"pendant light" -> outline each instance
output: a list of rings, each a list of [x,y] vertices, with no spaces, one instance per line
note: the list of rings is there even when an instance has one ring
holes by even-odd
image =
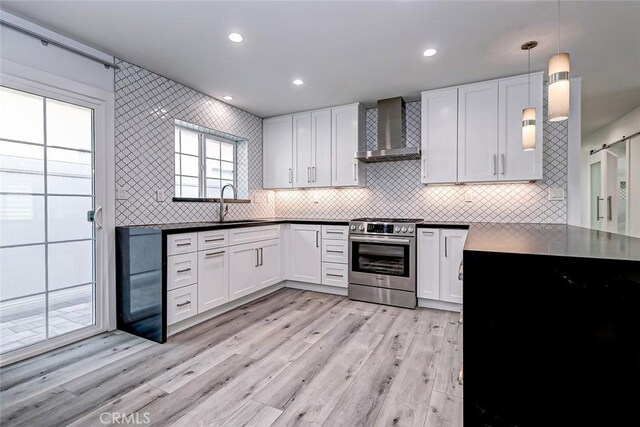
[[[522,110],[522,146],[524,151],[528,151],[535,150],[536,146],[536,109],[533,107],[529,107]],[[527,88],[528,94],[528,105],[531,106],[531,86],[530,82],[531,62],[531,49],[535,48],[539,43],[536,41],[531,41],[524,43],[520,49],[528,51],[528,84]]]
[[[549,61],[548,111],[550,121],[554,122],[566,120],[569,116],[570,94],[570,83],[569,79],[570,65],[570,58],[569,53],[564,52],[560,53],[560,1],[558,1],[558,13],[557,54],[551,57]]]

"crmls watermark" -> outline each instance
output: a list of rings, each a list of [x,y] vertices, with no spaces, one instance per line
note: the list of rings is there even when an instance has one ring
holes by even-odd
[[[141,413],[135,412],[130,414],[114,412],[102,412],[99,417],[101,423],[104,424],[129,424],[127,425],[136,424],[145,425],[150,424],[151,420],[148,412]]]

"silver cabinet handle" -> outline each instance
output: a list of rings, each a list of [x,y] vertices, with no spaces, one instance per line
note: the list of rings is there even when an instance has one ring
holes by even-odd
[[[191,304],[191,301],[189,300],[183,303],[177,304],[176,305],[177,307],[181,307]]]
[[[259,249],[257,248],[255,248],[256,258],[256,262],[255,267],[258,267],[260,265],[259,262]]]
[[[353,173],[354,181],[357,181],[357,164],[354,163],[354,168]]]
[[[263,249],[261,246],[260,251],[260,266],[264,265],[263,264]]]
[[[293,176],[292,172],[292,168],[289,168],[289,183],[292,183]]]
[[[330,250],[326,250],[327,253],[338,253],[343,254],[344,252],[345,251]]]
[[[308,183],[311,182],[311,167],[308,167],[307,170],[307,181]]]
[[[218,252],[206,253],[205,256],[207,257],[220,255],[225,253],[225,251],[220,251]]]
[[[600,215],[600,201],[601,201],[604,199],[596,195],[596,220],[599,220],[603,218],[605,218]]]
[[[319,231],[316,231],[316,246],[318,249],[319,245]]]
[[[612,196],[608,196],[607,199],[607,214],[608,218],[607,218],[610,222],[612,219]]]
[[[98,206],[96,210],[95,211],[94,217],[95,219],[95,223],[98,229],[102,229],[103,227],[102,223],[97,219],[102,217],[102,210],[103,210],[102,206]]]
[[[343,275],[328,273],[325,274],[328,276],[334,277],[338,277],[342,278],[344,277]]]
[[[313,182],[317,182],[317,173],[316,168],[314,165],[312,168],[312,176]]]
[[[345,234],[341,231],[328,231],[327,229],[326,234],[337,234],[342,235]]]
[[[223,237],[221,238],[209,239],[205,239],[204,242],[206,243],[218,241],[222,241],[226,239]]]
[[[187,268],[185,269],[177,270],[177,273],[181,273],[191,271],[191,268]]]
[[[445,237],[444,252],[444,256],[447,257],[448,257],[448,238],[446,235]]]
[[[179,243],[175,246],[181,247],[185,246],[189,246],[191,245],[190,241],[189,243]]]
[[[496,175],[497,173],[497,155],[494,154],[492,158],[493,160],[493,175]]]
[[[422,167],[423,165],[422,172],[422,176],[425,180],[427,176],[427,170],[426,172],[427,166],[427,160],[425,157],[422,161]]]
[[[463,279],[463,261],[461,261],[458,270],[458,280],[462,281]]]
[[[505,173],[506,164],[505,162],[506,158],[504,154],[501,154],[501,174],[504,175]]]

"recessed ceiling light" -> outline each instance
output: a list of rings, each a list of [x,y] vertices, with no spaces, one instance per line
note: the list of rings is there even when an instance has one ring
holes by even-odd
[[[304,84],[304,81],[300,79],[296,79],[291,82],[295,85],[299,86]]]
[[[243,41],[243,38],[241,34],[237,33],[230,33],[228,37],[230,41],[234,42],[235,43],[239,43]]]
[[[434,56],[437,52],[437,50],[432,48],[429,48],[423,52],[423,56],[427,57]]]
[[[232,96],[226,95],[227,96],[223,96],[223,99],[228,101],[232,101],[234,98]]]

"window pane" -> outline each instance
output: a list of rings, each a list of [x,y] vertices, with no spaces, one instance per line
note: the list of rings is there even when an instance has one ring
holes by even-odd
[[[196,157],[185,155],[181,155],[181,171],[182,175],[186,175],[198,177],[199,173],[198,157]]]
[[[78,106],[64,102],[47,99],[47,145],[64,147],[87,150],[92,150],[92,110],[87,108]]]
[[[225,191],[224,196],[227,197],[231,198],[234,197],[233,190],[230,188],[226,188]],[[233,186],[233,182],[229,181],[223,181],[225,180],[221,181],[221,187],[224,187],[225,185],[232,184]]]
[[[233,174],[234,172],[233,163],[223,161],[221,164],[222,168],[222,173],[221,178],[227,180],[229,180],[233,181]]]
[[[93,241],[89,240],[85,241],[51,244],[49,244],[48,260],[49,290],[54,290],[75,285],[92,282],[93,280]]]
[[[180,176],[175,176],[175,181],[174,196],[177,197],[181,197],[180,188]]]
[[[70,150],[47,148],[47,165],[48,193],[69,194],[92,194],[92,153]]]
[[[93,283],[88,285],[49,293],[49,337],[56,336],[71,332],[94,324],[93,315]]]
[[[44,148],[27,144],[13,143],[5,141],[0,141],[0,191],[5,192],[38,193],[44,193],[44,181],[43,177],[44,169]]]
[[[207,138],[206,141],[206,157],[217,159],[221,158],[220,157],[220,144],[218,141],[211,139]]]
[[[178,175],[180,174],[180,156],[179,154],[175,154],[175,174]]]
[[[180,152],[180,130],[177,128],[175,128],[174,136],[175,146],[175,152],[178,153]]]
[[[19,91],[14,90],[0,86],[0,138],[43,144],[44,124],[43,98],[38,96]]]
[[[199,156],[198,141],[198,133],[190,132],[185,130],[181,130],[181,152],[185,154],[190,154],[195,156]]]
[[[198,178],[186,177],[181,177],[182,183],[181,187],[182,193],[182,197],[199,197],[199,189]]]
[[[0,246],[44,242],[45,238],[44,231],[44,196],[8,195],[0,195]]]
[[[232,162],[233,160],[233,145],[229,143],[221,143],[221,159],[223,160]]]
[[[45,294],[24,298],[17,300],[9,301],[0,303],[0,323],[3,327],[0,342],[0,353],[3,353],[30,345],[45,339]]]
[[[220,184],[220,180],[214,179],[207,179],[207,182],[206,197],[215,198],[219,197],[220,195],[220,190],[221,188]]]
[[[209,178],[220,178],[220,162],[219,160],[215,160],[207,159],[206,162],[206,176]]]
[[[91,197],[48,196],[48,235],[49,241],[71,240],[76,239],[93,238],[93,223],[87,220],[87,212],[92,210],[93,202]]]
[[[35,246],[28,246],[0,249],[0,300],[10,299],[22,296],[45,292],[45,252],[44,245],[37,245]]]

